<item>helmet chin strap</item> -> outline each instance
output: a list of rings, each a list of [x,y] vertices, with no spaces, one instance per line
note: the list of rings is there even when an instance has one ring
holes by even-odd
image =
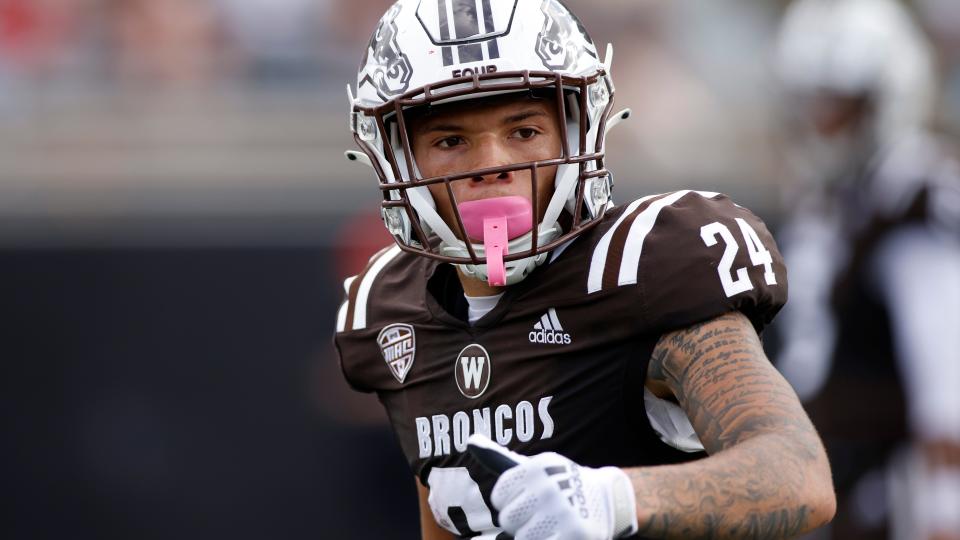
[[[426,186],[420,186],[407,190],[407,196],[414,209],[422,221],[426,223],[427,227],[440,237],[443,244],[448,245],[455,245],[461,242],[436,211],[434,199]]]
[[[505,285],[509,286],[520,282],[534,269],[547,260],[548,253],[541,254],[505,263]],[[465,276],[483,281],[489,282],[489,276],[486,264],[460,264],[456,265]],[[532,245],[532,239],[533,231],[508,242],[507,252],[516,252],[526,250]],[[538,240],[540,244],[548,243],[560,235],[560,227],[556,225],[546,231],[542,227]],[[444,255],[455,256],[465,256],[466,249],[458,246],[454,247],[441,244],[441,250]],[[471,244],[478,257],[486,257],[483,245]]]
[[[423,186],[406,191],[408,198],[420,217],[441,239],[440,249],[443,254],[456,257],[469,257],[469,251],[464,241],[460,240],[443,220],[436,211],[433,199],[427,188]],[[504,263],[504,285],[509,285],[519,281],[526,275],[526,271],[518,275],[516,269],[536,259],[536,264],[542,263],[542,257],[532,257]],[[527,250],[532,244],[532,231],[507,242],[503,247],[504,255],[508,253]],[[486,263],[478,265],[469,263],[457,265],[465,275],[485,281],[489,279]],[[486,245],[471,242],[471,247],[476,255],[481,258],[487,258]],[[540,243],[547,241],[542,232],[539,238]],[[557,229],[551,237],[556,237]]]

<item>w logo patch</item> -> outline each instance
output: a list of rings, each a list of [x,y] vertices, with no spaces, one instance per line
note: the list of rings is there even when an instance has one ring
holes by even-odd
[[[458,388],[465,397],[472,399],[480,397],[488,387],[491,376],[490,356],[484,348],[477,344],[471,344],[464,348],[458,355],[455,362],[455,377]]]
[[[409,324],[395,323],[382,328],[377,338],[385,361],[398,382],[403,383],[415,359],[415,336],[413,327]]]

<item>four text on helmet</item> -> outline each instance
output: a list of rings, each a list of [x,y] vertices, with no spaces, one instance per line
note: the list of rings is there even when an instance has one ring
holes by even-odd
[[[497,65],[488,65],[486,66],[481,66],[474,68],[465,68],[452,70],[452,78],[471,76],[475,74],[480,74],[493,73],[497,72]]]

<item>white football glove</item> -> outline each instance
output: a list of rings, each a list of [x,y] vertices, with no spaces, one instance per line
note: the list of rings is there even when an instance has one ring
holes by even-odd
[[[474,434],[468,440],[468,450],[478,461],[492,471],[501,474],[491,493],[491,502],[499,512],[499,526],[517,540],[610,540],[634,534],[638,528],[633,488],[627,474],[617,467],[605,467],[597,469],[581,466],[558,454],[549,452],[529,457],[512,452],[484,436]]]

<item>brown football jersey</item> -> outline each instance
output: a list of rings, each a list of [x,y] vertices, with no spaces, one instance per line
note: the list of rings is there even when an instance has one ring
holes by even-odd
[[[600,224],[551,254],[549,260],[518,284],[508,287],[496,307],[473,325],[467,324],[464,297],[454,267],[390,247],[375,255],[364,272],[346,282],[347,299],[340,309],[335,342],[344,376],[356,390],[377,393],[412,469],[430,489],[430,506],[439,524],[461,536],[498,537],[497,520],[488,499],[496,478],[465,453],[467,436],[477,431],[524,455],[553,450],[585,466],[642,466],[690,460],[703,455],[684,453],[664,443],[648,421],[642,395],[648,360],[660,334],[737,310],[743,311],[760,331],[774,316],[786,300],[786,272],[771,235],[758,217],[719,194],[687,191],[650,196],[610,210]]]

